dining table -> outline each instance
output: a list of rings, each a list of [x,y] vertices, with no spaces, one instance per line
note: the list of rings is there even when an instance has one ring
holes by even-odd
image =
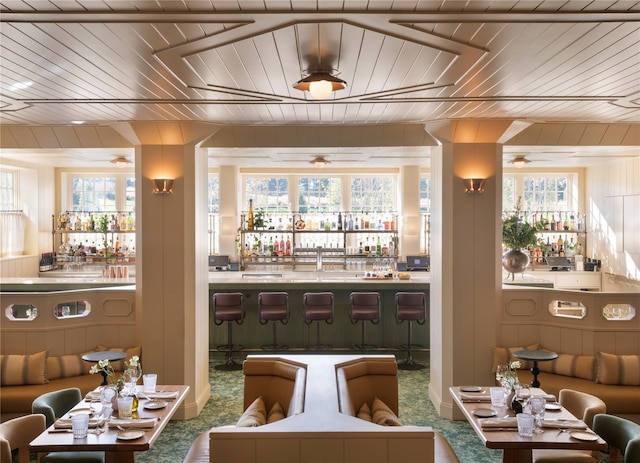
[[[490,398],[489,387],[472,386],[474,387],[456,386],[449,388],[450,395],[485,446],[492,449],[502,449],[502,463],[533,463],[533,449],[564,449],[601,451],[607,448],[606,442],[566,409],[556,402],[555,396],[549,395],[539,388],[531,388],[531,395],[543,395],[547,400],[548,406],[543,420],[542,433],[534,433],[532,437],[521,437],[518,432],[515,416],[507,404],[503,406],[492,406]]]
[[[141,386],[137,386],[139,402],[136,416],[130,419],[120,420],[116,411],[103,423],[101,417],[102,408],[99,389],[89,392],[85,398],[33,440],[29,445],[30,451],[36,453],[94,451],[104,452],[106,463],[134,463],[136,459],[136,452],[143,452],[149,450],[157,440],[184,400],[189,390],[188,385],[161,385],[152,393],[144,393]],[[70,416],[76,413],[85,411],[91,415],[89,432],[85,438],[74,438],[70,425]]]

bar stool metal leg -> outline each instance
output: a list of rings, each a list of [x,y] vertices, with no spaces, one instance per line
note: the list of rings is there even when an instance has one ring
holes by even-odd
[[[413,349],[422,349],[423,347],[419,345],[413,344],[413,322],[423,325],[426,321],[426,295],[421,292],[398,292],[395,297],[396,303],[396,318],[397,324],[407,321],[407,344],[400,345],[398,349],[406,350],[407,354],[406,360],[398,363],[398,369],[412,370],[423,369],[425,366],[414,361],[413,354]]]

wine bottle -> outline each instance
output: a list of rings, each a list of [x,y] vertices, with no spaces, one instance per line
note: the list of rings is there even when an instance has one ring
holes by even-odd
[[[250,199],[249,202],[249,206],[247,224],[247,229],[250,230],[254,230],[254,214],[253,210],[252,199]]]
[[[337,221],[337,230],[342,231],[343,227],[342,219],[342,215],[340,211],[339,210]]]

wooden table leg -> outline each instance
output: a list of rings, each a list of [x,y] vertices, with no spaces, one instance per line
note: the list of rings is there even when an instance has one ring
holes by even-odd
[[[105,451],[105,463],[135,463],[136,460],[134,451],[129,452],[117,451]]]
[[[532,463],[532,449],[504,449],[502,463]]]

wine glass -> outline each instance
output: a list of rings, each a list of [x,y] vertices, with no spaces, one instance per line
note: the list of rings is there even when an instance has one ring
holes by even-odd
[[[534,433],[540,433],[545,432],[541,429],[542,427],[542,420],[544,416],[546,401],[544,397],[540,396],[533,396],[529,398],[529,403],[531,408],[531,412],[535,420]]]
[[[519,390],[518,389],[517,399],[522,405],[523,411],[528,404],[528,403],[531,396],[531,392],[529,384],[521,384]]]
[[[131,393],[135,393],[136,384],[139,379],[142,375],[142,369],[140,363],[137,363],[136,365],[129,368],[127,379],[128,388]]]

